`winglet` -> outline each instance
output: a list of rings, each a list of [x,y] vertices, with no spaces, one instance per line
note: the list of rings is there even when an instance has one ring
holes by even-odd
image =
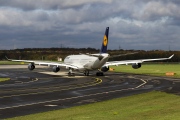
[[[174,55],[174,54],[170,56],[169,59],[171,59]]]

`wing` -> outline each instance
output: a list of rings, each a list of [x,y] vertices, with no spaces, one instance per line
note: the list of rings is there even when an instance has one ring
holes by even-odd
[[[133,60],[120,61],[116,61],[106,62],[107,63],[103,66],[117,65],[127,64],[125,65],[136,63],[137,64],[138,63],[142,63],[148,61],[152,61],[165,60],[171,59],[174,55],[171,55],[171,56],[167,58],[163,58],[151,59],[147,59]]]
[[[44,61],[40,61],[26,60],[22,60],[8,59],[6,56],[7,60],[11,61],[20,62],[32,63],[36,65],[40,65],[51,66],[58,66],[69,67],[74,69],[78,69],[80,67],[73,65],[67,64],[58,62],[54,62]]]

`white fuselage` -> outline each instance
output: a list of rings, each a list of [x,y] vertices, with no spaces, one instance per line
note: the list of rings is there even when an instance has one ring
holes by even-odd
[[[100,54],[84,55],[72,55],[68,56],[64,59],[64,63],[76,66],[78,66],[79,69],[77,69],[81,71],[86,70],[95,70],[99,69],[107,62],[109,58],[109,54],[103,53],[104,54]],[[100,56],[100,55],[102,56],[102,59],[98,59],[100,58],[95,56]]]

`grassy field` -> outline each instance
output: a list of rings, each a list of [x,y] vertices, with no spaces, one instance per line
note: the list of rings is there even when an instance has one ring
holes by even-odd
[[[19,62],[7,61],[0,61],[0,65],[15,65],[26,64],[28,64],[23,62]]]
[[[103,102],[99,102],[92,104],[91,104],[75,107],[59,110],[30,115],[19,117],[8,119],[9,120],[33,120],[31,119],[38,120],[145,120],[143,119],[150,120],[179,120],[180,110],[180,97],[176,95],[153,91],[153,92],[136,95],[133,96],[116,99],[111,100]]]
[[[165,64],[161,63],[163,64],[142,64],[142,67],[138,69],[134,69],[130,66],[132,65],[124,65],[116,66],[112,66],[110,67],[116,69],[113,71],[118,72],[124,72],[128,73],[143,74],[152,75],[161,76],[165,76],[166,74],[166,72],[172,72],[177,73],[173,76],[176,77],[180,77],[180,64]]]

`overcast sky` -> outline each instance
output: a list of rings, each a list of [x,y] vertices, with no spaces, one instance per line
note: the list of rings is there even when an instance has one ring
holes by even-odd
[[[180,50],[180,0],[0,0],[0,49],[29,48],[36,48],[67,47],[82,48],[87,47],[100,48],[106,26],[110,26],[108,49],[124,49],[147,50]]]

